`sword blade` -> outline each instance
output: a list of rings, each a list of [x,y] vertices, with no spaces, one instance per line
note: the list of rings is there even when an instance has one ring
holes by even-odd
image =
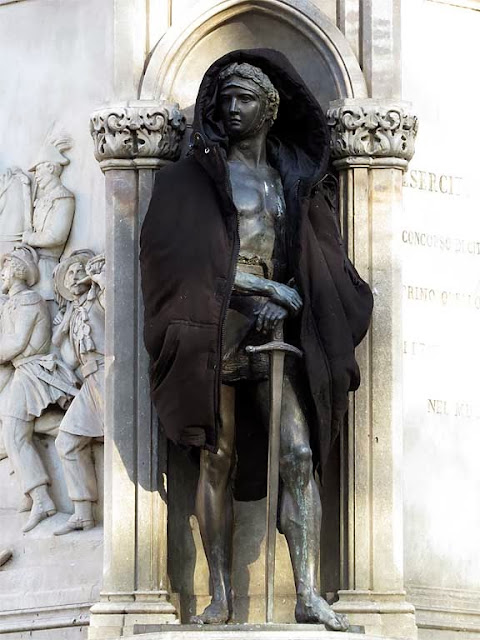
[[[266,623],[273,623],[275,562],[279,480],[280,438],[284,361],[285,353],[281,351],[271,351],[270,356],[270,410],[269,433],[268,468],[267,511],[266,554],[265,586],[266,596]]]

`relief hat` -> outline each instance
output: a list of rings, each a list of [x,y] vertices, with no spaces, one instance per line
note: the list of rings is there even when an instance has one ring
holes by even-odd
[[[64,282],[67,271],[72,264],[81,263],[85,266],[89,261],[95,255],[93,251],[86,249],[75,251],[67,257],[61,260],[61,261],[55,268],[53,272],[54,288],[56,293],[66,300],[73,301],[75,297],[70,290],[66,287]]]
[[[62,166],[62,167],[68,165],[70,161],[63,153],[72,147],[72,142],[70,136],[64,136],[50,137],[47,139],[37,154],[35,161],[29,169],[30,172],[33,172],[39,164],[46,163],[50,163]]]
[[[12,258],[22,263],[22,265],[26,267],[26,276],[25,280],[28,286],[31,287],[40,281],[40,274],[38,266],[38,256],[36,250],[25,244],[16,245],[13,250],[3,255],[0,260],[0,267],[3,267],[4,263],[7,258]]]

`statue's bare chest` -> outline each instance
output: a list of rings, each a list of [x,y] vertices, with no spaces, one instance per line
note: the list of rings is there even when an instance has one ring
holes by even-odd
[[[254,170],[239,162],[229,162],[230,177],[233,199],[238,211],[238,215],[240,246],[240,258],[258,258],[265,262],[270,268],[274,253],[283,242],[285,207],[283,188],[280,177],[277,171],[270,167],[264,167]]]

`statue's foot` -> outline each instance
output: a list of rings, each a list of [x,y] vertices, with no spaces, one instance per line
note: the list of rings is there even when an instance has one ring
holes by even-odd
[[[326,601],[316,594],[310,594],[307,596],[298,596],[295,611],[295,618],[298,623],[317,624],[324,624],[327,630],[336,631],[347,631],[349,627],[348,619],[345,615],[335,613]]]
[[[193,616],[190,619],[190,623],[195,624],[226,624],[230,618],[230,612],[227,600],[212,600],[211,604],[207,606],[202,614]]]
[[[68,534],[73,532],[82,530],[85,531],[91,529],[95,526],[94,520],[83,520],[79,518],[74,514],[63,526],[53,532],[55,536],[60,536]]]
[[[42,521],[48,517],[53,515],[56,513],[56,509],[55,505],[49,497],[47,500],[37,501],[39,502],[34,501],[33,507],[31,511],[29,519],[25,525],[22,529],[24,533],[28,532],[34,528]]]

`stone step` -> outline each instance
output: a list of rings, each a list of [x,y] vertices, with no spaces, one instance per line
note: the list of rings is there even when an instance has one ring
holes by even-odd
[[[378,636],[365,635],[358,626],[347,633],[327,631],[323,625],[292,624],[246,624],[214,625],[183,625],[134,625],[134,635],[122,636],[122,640],[183,640],[329,640],[378,640]]]

